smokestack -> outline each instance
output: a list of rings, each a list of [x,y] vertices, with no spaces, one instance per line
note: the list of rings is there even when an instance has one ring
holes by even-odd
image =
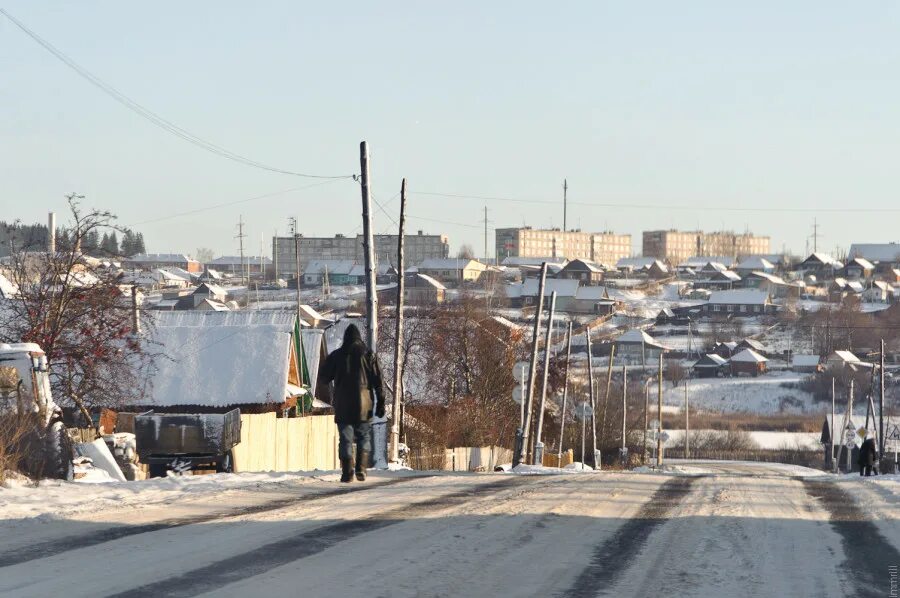
[[[56,217],[54,212],[49,212],[48,219],[48,228],[47,251],[53,255],[56,251]]]

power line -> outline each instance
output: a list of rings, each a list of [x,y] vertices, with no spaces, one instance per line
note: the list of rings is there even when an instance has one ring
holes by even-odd
[[[814,213],[841,213],[856,212],[871,213],[900,212],[900,207],[872,208],[850,206],[846,208],[824,208],[746,207],[721,205],[717,206],[708,206],[668,204],[617,203],[609,202],[589,202],[568,200],[568,205],[578,205],[592,207],[651,210],[708,211],[737,212],[773,212]],[[458,194],[438,192],[410,191],[411,195],[418,195],[473,200],[484,201],[499,201],[557,206],[558,202],[547,200],[494,196]]]
[[[135,101],[94,75],[26,26],[1,7],[0,13],[27,35],[80,76],[128,109],[162,129],[209,152],[242,164],[271,172],[307,178],[330,179],[339,179],[352,178],[354,175],[343,175],[331,176],[308,174],[275,167],[240,155],[199,137],[167,120]]]
[[[322,186],[335,182],[335,178],[325,181],[316,183],[309,185],[282,190],[256,196],[195,209],[133,223],[127,226],[131,227],[173,219],[221,208],[276,196],[296,191],[300,191]]]

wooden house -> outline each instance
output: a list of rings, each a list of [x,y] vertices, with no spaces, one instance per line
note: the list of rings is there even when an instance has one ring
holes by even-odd
[[[711,378],[720,376],[727,371],[728,360],[713,353],[703,355],[700,359],[691,366],[694,375],[699,378]]]
[[[737,352],[731,358],[728,363],[732,375],[749,375],[755,377],[766,372],[768,359],[751,349],[746,348]]]

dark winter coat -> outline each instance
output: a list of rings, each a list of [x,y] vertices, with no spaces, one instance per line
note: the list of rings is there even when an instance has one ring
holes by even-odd
[[[339,424],[356,424],[371,420],[374,412],[383,414],[384,406],[384,395],[381,371],[376,357],[366,346],[357,327],[352,324],[346,329],[342,346],[333,352],[326,358],[320,375],[325,384],[335,382],[332,394],[332,404],[335,414],[335,422]]]
[[[859,450],[857,464],[862,467],[873,466],[876,461],[877,451],[874,438],[867,438],[862,444]]]

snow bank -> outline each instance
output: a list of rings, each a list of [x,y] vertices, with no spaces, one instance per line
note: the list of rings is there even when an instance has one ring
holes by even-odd
[[[561,468],[551,467],[547,467],[540,465],[533,465],[521,464],[511,469],[511,473],[523,475],[549,475],[572,474],[579,474],[583,472],[586,473],[593,470],[590,466],[584,465],[584,469],[573,467],[574,463]]]
[[[162,504],[176,501],[186,498],[217,494],[230,489],[253,487],[265,484],[284,482],[313,481],[320,472],[299,473],[255,473],[178,476],[131,482],[90,483],[66,482],[55,480],[42,480],[36,487],[27,480],[9,480],[5,486],[0,486],[0,518],[7,519],[40,518],[48,520],[61,519],[74,513],[112,508],[145,506]]]

